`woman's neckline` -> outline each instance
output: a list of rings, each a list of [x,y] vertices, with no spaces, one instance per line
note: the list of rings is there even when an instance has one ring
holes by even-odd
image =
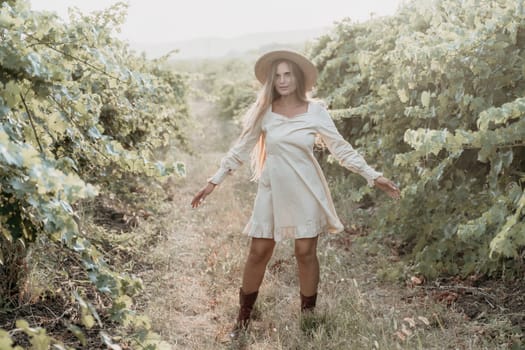
[[[273,111],[273,104],[270,105],[270,112],[275,115],[290,120],[294,119],[309,113],[310,112],[311,102],[309,101],[307,101],[307,107],[306,111],[289,117],[289,116],[284,115]]]

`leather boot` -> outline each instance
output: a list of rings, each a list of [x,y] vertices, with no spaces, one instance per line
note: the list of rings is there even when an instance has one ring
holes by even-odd
[[[253,307],[258,295],[258,291],[253,292],[249,294],[245,294],[241,287],[239,290],[239,301],[240,307],[235,326],[230,335],[231,338],[237,338],[242,331],[246,330],[248,326],[250,321],[250,317]]]
[[[301,304],[301,312],[304,313],[309,311],[313,311],[316,305],[317,293],[311,296],[305,296],[301,293],[300,292]]]
[[[314,332],[318,329],[323,320],[318,317],[319,316],[314,314],[314,310],[316,303],[317,293],[311,296],[305,296],[300,292],[301,302],[301,307],[300,328],[305,334],[309,336],[313,336]]]

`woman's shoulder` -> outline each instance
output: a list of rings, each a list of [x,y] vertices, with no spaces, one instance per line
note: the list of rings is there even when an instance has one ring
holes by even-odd
[[[328,115],[327,103],[322,100],[318,99],[313,99],[309,101],[311,110],[312,113],[325,116]]]

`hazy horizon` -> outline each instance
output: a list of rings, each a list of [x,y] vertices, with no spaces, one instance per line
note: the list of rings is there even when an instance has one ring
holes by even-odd
[[[304,2],[300,0],[289,0],[285,2],[278,0],[266,0],[263,6],[256,7],[256,3],[244,0],[224,0],[219,2],[210,0],[194,0],[181,4],[180,0],[171,2],[156,0],[128,0],[128,13],[126,21],[122,26],[122,31],[118,36],[130,43],[143,44],[178,42],[214,37],[224,39],[229,39],[248,34],[268,33],[299,30],[299,31],[332,26],[336,22],[349,18],[354,21],[363,21],[369,19],[371,15],[378,16],[392,15],[404,0],[371,0],[364,2],[357,0],[325,0],[321,3],[317,2]],[[78,7],[83,13],[107,8],[118,1],[111,0],[31,0],[32,9],[53,11],[66,20],[69,7]]]

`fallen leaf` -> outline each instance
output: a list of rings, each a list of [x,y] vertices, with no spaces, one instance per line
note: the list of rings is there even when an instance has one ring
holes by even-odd
[[[423,279],[416,276],[412,276],[411,279],[411,283],[414,285],[419,285],[423,284]]]
[[[405,333],[404,335],[402,332],[398,331],[396,333],[395,331],[395,335],[402,341],[405,341],[406,339]]]
[[[406,317],[402,320],[408,323],[411,328],[415,328],[416,327],[416,323],[414,319],[409,317]]]
[[[426,317],[422,316],[418,316],[418,319],[427,326],[431,325],[430,324],[429,320]]]

